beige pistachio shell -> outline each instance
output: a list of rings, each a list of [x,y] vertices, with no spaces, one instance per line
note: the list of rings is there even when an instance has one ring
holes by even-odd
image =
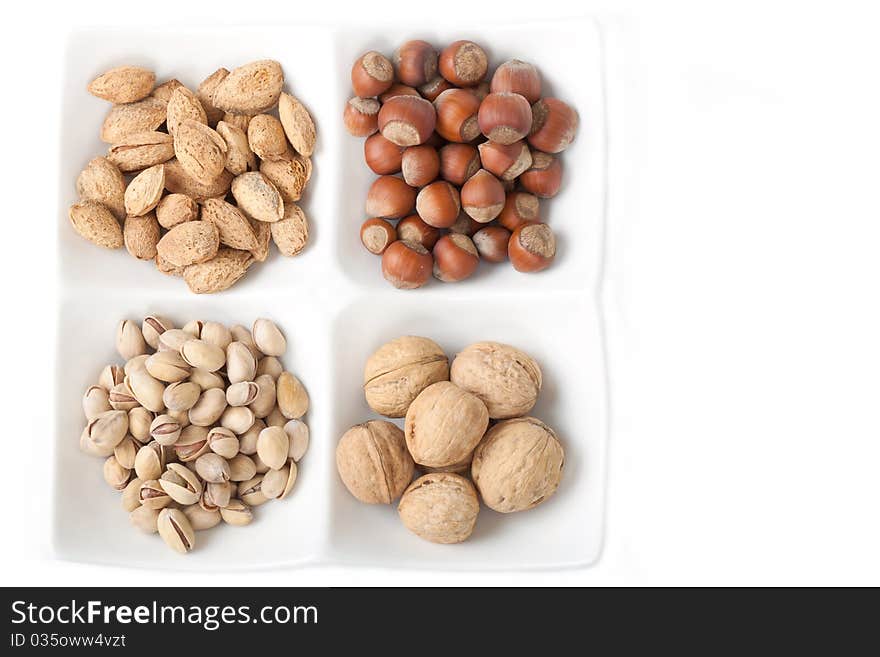
[[[252,411],[246,406],[230,407],[228,405],[220,419],[221,426],[226,428],[238,435],[245,433],[254,424],[255,417]]]
[[[473,531],[479,511],[479,502],[473,484],[463,477],[452,473],[435,473],[422,476],[412,483],[404,493],[398,507],[399,516],[407,529],[424,539],[434,543],[447,544],[459,543],[467,539]]]
[[[143,444],[149,441],[150,437],[150,429],[155,417],[154,413],[143,407],[137,407],[129,410],[129,432],[135,440]]]
[[[116,249],[122,247],[124,243],[123,232],[117,220],[109,209],[101,203],[91,200],[87,200],[71,205],[69,212],[69,219],[75,231],[82,237],[99,246],[110,249]]]
[[[89,83],[88,90],[92,95],[115,104],[130,103],[146,98],[154,88],[156,77],[152,71],[145,68],[134,66],[119,66],[104,72]]]
[[[160,445],[167,446],[174,445],[180,437],[183,429],[180,422],[168,414],[163,414],[156,417],[151,423],[149,429],[149,436]]]
[[[168,546],[177,552],[184,554],[192,550],[195,544],[195,533],[186,515],[178,509],[165,508],[160,511],[157,521],[158,532]]]
[[[272,60],[260,60],[246,64],[235,69],[216,86],[212,96],[213,105],[226,112],[253,115],[271,108],[276,105],[283,86],[284,77],[280,64]]]
[[[254,323],[252,331],[252,335],[255,343],[260,351],[267,356],[273,356],[278,357],[283,356],[286,351],[287,345],[286,340],[283,334],[275,323],[269,319],[265,318],[258,318]]]
[[[149,534],[153,534],[158,531],[158,527],[157,523],[159,514],[158,510],[149,506],[142,505],[131,510],[129,517],[131,523],[134,527],[143,532]]]
[[[103,157],[96,157],[90,161],[79,175],[76,182],[76,190],[81,200],[85,201],[89,200],[99,202],[112,212],[118,220],[125,217],[124,194],[126,185],[121,171],[111,160]]]
[[[254,383],[258,386],[257,395],[249,405],[256,418],[266,418],[275,408],[277,403],[275,377],[264,374],[256,377]]]
[[[107,390],[100,386],[90,386],[84,395],[82,404],[85,417],[89,422],[102,413],[107,411],[112,410],[109,400],[109,394]]]
[[[249,506],[237,499],[233,499],[226,507],[220,509],[219,511],[224,522],[234,526],[244,526],[249,524],[253,519],[253,514]]]
[[[153,412],[158,413],[163,411],[165,407],[164,400],[165,385],[160,381],[154,378],[144,369],[139,369],[126,376],[126,381],[135,397],[142,406]]]
[[[140,507],[140,501],[139,494],[140,488],[143,482],[136,477],[131,479],[122,492],[121,501],[122,508],[129,513]]]
[[[194,425],[202,427],[210,427],[219,420],[227,406],[225,394],[223,390],[218,388],[213,388],[204,391],[197,402],[189,411],[188,415],[190,422]]]
[[[280,469],[287,461],[287,457],[289,449],[289,439],[283,428],[279,427],[267,427],[260,432],[257,442],[257,453],[262,461],[268,465],[271,469]]]
[[[374,420],[353,427],[344,434],[337,445],[336,454],[337,469],[344,484],[351,494],[362,502],[370,504],[389,504],[401,495],[412,479],[414,468],[413,460],[407,450],[403,432],[390,421]]]
[[[145,364],[146,370],[155,378],[164,382],[171,383],[186,380],[191,374],[191,367],[183,358],[178,351],[165,350],[161,350],[149,356]]]
[[[193,504],[183,508],[182,511],[189,521],[191,526],[194,531],[200,531],[210,529],[214,527],[220,523],[222,519],[218,509],[208,510],[203,508],[197,504]]]
[[[159,337],[167,330],[174,328],[173,323],[166,318],[154,315],[151,315],[144,318],[141,328],[145,340],[150,347],[154,349],[158,348]]]
[[[293,257],[299,254],[305,247],[308,241],[309,233],[308,221],[306,215],[298,205],[291,203],[285,205],[283,219],[270,225],[272,238],[282,255],[289,257]]]
[[[289,438],[289,448],[288,457],[295,462],[299,462],[305,454],[308,448],[310,436],[309,428],[307,424],[300,420],[294,419],[285,424],[284,429]]]
[[[206,370],[210,372],[215,372],[223,367],[226,362],[226,352],[218,346],[199,339],[190,339],[181,346],[180,353],[184,360],[192,367]]]
[[[115,144],[123,142],[127,136],[138,133],[155,131],[166,119],[166,103],[151,96],[133,103],[117,104],[112,107],[105,118],[99,136],[104,143]]]
[[[228,463],[230,471],[230,481],[235,482],[239,482],[246,481],[254,477],[256,473],[256,466],[252,458],[244,454],[240,453],[228,459]]]
[[[148,347],[140,327],[134,322],[130,320],[122,320],[117,324],[116,339],[116,348],[118,353],[127,361],[139,356],[147,353]]]
[[[190,265],[209,261],[217,255],[219,248],[219,232],[214,224],[207,221],[191,221],[177,225],[167,232],[157,244],[157,253],[165,260],[176,266],[186,267]]]
[[[198,337],[207,343],[215,345],[222,349],[226,350],[228,346],[232,341],[232,335],[229,329],[224,325],[218,322],[206,321],[203,326]]]
[[[278,378],[276,382],[276,402],[282,414],[288,419],[297,419],[303,416],[308,411],[309,405],[309,397],[307,392],[299,379],[289,372],[285,371]]]
[[[298,99],[288,93],[281,93],[279,101],[279,117],[288,139],[293,147],[300,154],[309,158],[313,153],[316,140],[316,131],[314,122],[308,111]]]
[[[364,390],[367,402],[372,409],[381,414],[390,417],[403,417],[412,402],[421,391],[431,384],[449,379],[449,369],[447,357],[439,345],[427,338],[412,336],[404,336],[384,344],[368,358],[364,372]]]
[[[258,506],[267,502],[269,500],[262,491],[262,483],[264,476],[263,472],[246,481],[240,483],[237,488],[237,494],[239,499],[249,506]]]

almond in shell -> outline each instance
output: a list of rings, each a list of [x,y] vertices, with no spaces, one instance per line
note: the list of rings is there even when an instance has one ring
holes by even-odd
[[[105,143],[113,144],[122,142],[126,136],[135,133],[154,131],[166,120],[166,103],[151,96],[139,101],[127,104],[114,105],[108,113],[102,125],[100,137]]]
[[[179,224],[167,232],[159,241],[157,247],[157,253],[165,262],[177,267],[184,267],[209,260],[217,254],[219,246],[219,233],[215,225],[211,222],[199,220]]]
[[[308,239],[308,222],[306,216],[300,207],[295,204],[291,203],[285,206],[284,219],[271,224],[272,238],[282,255],[290,257],[298,255],[306,246]]]
[[[271,240],[271,228],[272,224],[248,218],[255,235],[256,243],[256,247],[250,251],[255,261],[263,262],[267,259]]]
[[[80,236],[99,246],[110,249],[116,249],[123,246],[123,233],[119,223],[107,207],[95,200],[85,200],[70,207],[69,218],[73,227]]]
[[[218,228],[220,244],[237,249],[251,251],[258,247],[257,239],[253,229],[247,217],[237,207],[218,198],[204,200],[202,207],[202,219],[211,222]]]
[[[225,141],[217,132],[206,125],[191,119],[187,119],[178,126],[174,135],[174,150],[177,160],[186,171],[195,179],[204,182],[209,182],[217,178],[225,169],[227,147]]]
[[[160,84],[152,91],[151,96],[167,105],[173,92],[177,89],[184,86],[178,79],[170,79]]]
[[[153,211],[142,216],[129,216],[125,219],[123,231],[125,247],[131,255],[138,259],[145,260],[151,260],[155,258],[157,253],[157,244],[160,238],[159,224]]]
[[[108,159],[112,162],[123,172],[139,171],[154,165],[163,163],[174,157],[173,138],[165,132],[151,131],[129,134],[118,143],[112,144],[108,150]]]
[[[221,120],[238,128],[246,134],[251,119],[251,115],[226,112]]]
[[[217,131],[227,144],[226,169],[234,175],[239,175],[247,171],[256,169],[256,158],[250,147],[246,133],[236,125],[221,120],[217,125]]]
[[[309,158],[299,155],[288,149],[286,157],[275,161],[263,160],[260,165],[260,172],[277,187],[285,203],[299,201],[311,175],[311,162]]]
[[[196,95],[205,110],[209,125],[213,127],[222,119],[224,112],[213,105],[212,98],[213,94],[217,87],[229,74],[228,69],[221,67],[209,76],[199,84],[196,91]]]
[[[153,72],[145,68],[134,66],[121,66],[110,69],[93,80],[88,86],[88,92],[97,97],[115,104],[131,103],[140,100],[149,96],[155,84],[156,78]]]
[[[168,132],[173,136],[176,133],[178,126],[188,119],[207,125],[207,116],[205,111],[195,94],[185,87],[181,86],[172,93],[167,106],[167,115],[166,124]]]
[[[198,204],[186,195],[177,193],[164,196],[157,206],[156,210],[156,214],[159,225],[164,228],[170,229],[177,225],[189,221],[196,221],[199,217],[199,208]]]
[[[234,285],[246,272],[253,260],[253,256],[249,252],[228,248],[221,248],[214,258],[205,262],[188,266],[184,271],[183,277],[191,291],[197,294],[212,293],[222,291]]]
[[[225,170],[215,179],[206,183],[201,182],[189,175],[176,158],[165,163],[166,180],[165,178],[166,189],[170,192],[185,194],[194,200],[199,201],[208,198],[225,196],[229,190],[233,177],[231,173]]]
[[[125,180],[119,168],[107,158],[97,157],[90,161],[83,171],[79,175],[76,182],[77,192],[82,200],[92,200],[100,202],[110,210],[119,219],[124,218],[125,214],[124,200]]]
[[[288,139],[293,147],[299,154],[309,157],[313,154],[316,138],[316,129],[312,117],[300,101],[290,94],[282,93],[279,100],[279,117]]]
[[[131,216],[141,216],[153,210],[160,201],[165,185],[164,165],[160,164],[144,170],[131,181],[125,191],[124,198],[126,213]]]
[[[255,219],[271,223],[281,220],[284,216],[284,203],[279,191],[265,176],[258,172],[247,172],[238,176],[232,181],[231,190],[240,209]]]
[[[158,253],[155,260],[157,268],[161,273],[171,276],[182,277],[185,267],[179,267],[172,264],[165,260]]]
[[[284,130],[279,120],[273,116],[266,114],[258,114],[252,118],[249,124],[247,135],[250,148],[257,156],[264,160],[276,160],[284,157],[288,149]]]
[[[272,60],[259,60],[236,68],[219,83],[213,94],[213,105],[226,112],[253,115],[271,108],[276,105],[283,86],[283,72],[279,63]]]

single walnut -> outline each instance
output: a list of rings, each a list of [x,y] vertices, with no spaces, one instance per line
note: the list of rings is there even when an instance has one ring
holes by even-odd
[[[353,427],[344,434],[337,445],[336,458],[338,472],[349,492],[361,502],[372,504],[389,504],[401,495],[413,477],[414,463],[406,447],[403,432],[393,423],[382,420],[373,420]]]
[[[564,462],[563,449],[554,431],[542,422],[532,417],[523,417],[500,422],[491,428],[475,450],[471,470],[472,478],[487,506],[498,512],[507,513],[526,510],[536,506],[552,496],[561,481]]]
[[[447,544],[459,543],[467,539],[472,533],[479,511],[479,502],[473,485],[465,478],[459,475],[450,473],[436,473],[422,476],[411,484],[404,493],[398,507],[398,511],[403,524],[411,531],[423,539],[436,543]]]
[[[470,345],[454,358],[451,368],[451,381],[461,388],[474,394],[484,402],[492,419],[503,419],[521,416],[529,412],[535,404],[542,385],[542,374],[537,362],[521,350],[511,346],[495,342],[481,342]]]
[[[421,391],[433,383],[449,380],[449,370],[448,359],[440,347],[430,339],[411,336],[404,336],[388,342],[371,355],[366,363],[364,373],[364,389],[367,402],[374,411],[389,417],[404,417],[411,403]]]
[[[428,386],[414,400],[407,411],[404,430],[407,446],[415,461],[419,464],[434,467],[450,466],[467,459],[486,431],[489,419],[486,405],[472,394],[447,381],[441,381]]]

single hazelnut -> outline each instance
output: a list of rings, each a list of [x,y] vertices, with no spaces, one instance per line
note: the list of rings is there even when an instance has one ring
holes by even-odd
[[[519,182],[525,190],[541,198],[549,198],[555,196],[561,187],[562,169],[560,160],[554,156],[540,151],[532,151],[532,166],[519,176]]]
[[[351,72],[352,89],[357,96],[364,97],[375,97],[387,91],[393,83],[394,71],[390,60],[380,53],[372,50],[363,55],[354,63]]]
[[[433,79],[437,75],[438,65],[438,55],[432,45],[422,40],[410,40],[401,45],[395,53],[393,59],[397,79],[404,84],[414,87],[418,87]]]
[[[488,68],[488,58],[485,52],[480,46],[473,42],[465,40],[460,40],[449,45],[442,51],[439,57],[439,70],[441,75],[452,84],[459,87],[468,87],[477,85],[485,78]]]
[[[347,102],[345,108],[343,117],[345,126],[347,130],[352,136],[361,137],[366,137],[375,133],[378,129],[378,116],[380,109],[380,104],[375,98],[366,98],[354,97]]]
[[[474,87],[469,87],[468,90],[470,91],[482,102],[485,98],[490,92],[490,86],[489,82],[484,80],[484,81]]]
[[[401,172],[403,147],[397,145],[384,138],[381,134],[377,133],[368,137],[364,143],[364,157],[367,165],[375,174],[386,175]]]
[[[390,99],[399,96],[411,96],[420,97],[420,94],[418,90],[410,86],[398,83],[394,83],[387,91],[379,95],[379,101],[384,104]]]
[[[518,94],[506,92],[492,92],[482,102],[479,107],[478,120],[480,130],[484,136],[493,141],[503,144],[510,144],[526,137],[531,129],[532,120],[531,107],[526,99]]]
[[[436,148],[424,144],[406,148],[402,156],[401,168],[403,177],[406,183],[414,187],[422,187],[435,180],[439,174],[440,160]]]
[[[382,256],[382,270],[384,278],[398,289],[414,289],[422,286],[430,279],[432,272],[433,259],[430,252],[419,243],[399,240],[387,247]]]
[[[490,173],[483,168],[465,182],[461,189],[461,203],[464,210],[469,216],[481,223],[487,223],[497,217],[503,208],[505,201],[505,192],[500,182]]]
[[[398,506],[398,512],[402,522],[407,529],[421,538],[434,543],[445,544],[453,544],[463,542],[473,533],[480,507],[474,486],[469,480],[455,473],[433,473],[424,475],[413,482],[405,491]]]
[[[341,437],[336,449],[336,462],[339,475],[349,492],[361,502],[369,504],[389,504],[402,495],[412,479],[414,471],[414,463],[407,449],[403,432],[393,423],[383,420],[373,420],[352,427]]]
[[[441,76],[438,76],[418,88],[420,95],[428,100],[433,102],[440,94],[448,89],[453,88],[453,85]]]
[[[415,206],[416,190],[405,183],[402,179],[392,176],[382,176],[374,181],[368,192],[366,202],[366,214],[371,216],[396,219],[410,214]]]
[[[413,400],[406,414],[404,431],[407,447],[415,462],[424,465],[435,467],[451,465],[467,458],[478,444],[486,431],[489,419],[487,407],[479,398],[448,381],[441,381],[428,386]]]
[[[428,101],[420,97],[412,96],[397,96],[390,99],[382,105],[378,115],[378,129],[385,138],[400,146],[413,146],[426,142],[434,131],[436,120],[436,115],[433,105]]]
[[[539,221],[540,217],[539,198],[534,195],[526,192],[515,191],[507,193],[505,204],[501,212],[497,218],[500,224],[510,231],[515,230],[519,224],[525,221]]]
[[[542,386],[542,373],[536,361],[523,351],[509,345],[495,342],[481,342],[470,345],[455,357],[450,370],[450,380],[461,388],[475,395],[485,403],[491,419],[504,419],[526,415],[534,406]]]
[[[440,164],[440,177],[455,185],[462,185],[481,168],[481,164],[477,147],[469,144],[452,143],[444,146],[439,150]]]
[[[462,211],[454,224],[448,228],[449,232],[465,235],[469,237],[474,235],[480,228],[484,227],[485,224],[476,221],[464,212]]]
[[[397,240],[397,234],[395,228],[386,220],[379,218],[372,218],[365,221],[362,225],[360,232],[360,237],[363,244],[368,251],[376,255],[381,255],[390,244]]]
[[[499,226],[486,226],[477,231],[472,238],[474,243],[481,258],[490,262],[495,263],[503,262],[508,259],[508,245],[511,233],[506,228]]]
[[[420,190],[416,199],[416,211],[423,221],[432,226],[439,228],[444,228],[453,224],[457,218],[461,209],[459,191],[452,185],[445,181],[435,181]]]
[[[500,422],[491,428],[475,450],[471,469],[472,479],[479,491],[483,501],[489,508],[502,513],[516,512],[531,509],[550,498],[556,491],[561,481],[564,467],[564,450],[554,431],[541,421],[531,417],[521,417]]]
[[[552,263],[556,253],[556,241],[552,229],[546,224],[538,222],[522,222],[513,232],[508,243],[508,255],[512,264],[517,271],[524,272],[536,272],[545,269]]]
[[[434,249],[433,248],[440,236],[440,229],[436,228],[425,223],[417,214],[413,214],[402,219],[397,226],[398,239],[411,241],[419,243],[428,250]]]
[[[479,145],[480,158],[483,168],[494,174],[503,181],[512,181],[531,166],[532,160],[531,151],[525,141],[519,141],[506,145],[488,141]]]
[[[434,100],[434,107],[436,111],[436,131],[445,139],[452,142],[469,142],[479,136],[480,132],[477,116],[481,106],[480,102],[473,94],[466,90],[453,88],[443,92]]]
[[[549,153],[558,153],[564,150],[573,140],[577,132],[579,121],[577,112],[566,103],[556,98],[545,98],[539,100],[532,105],[532,127],[527,141],[537,150]]]
[[[539,73],[534,65],[514,59],[502,64],[497,68],[492,78],[490,88],[492,93],[501,92],[508,92],[522,95],[530,103],[536,102],[541,96],[541,81]]]
[[[449,381],[449,366],[447,357],[440,346],[430,339],[416,336],[402,336],[386,343],[380,347],[367,359],[364,370],[363,386],[367,403],[377,413],[390,417],[404,417],[411,403],[425,388],[439,381]]]
[[[466,279],[476,271],[479,263],[479,254],[471,238],[466,235],[458,233],[450,233],[440,238],[433,249],[434,264],[433,269],[433,276],[442,282],[456,282]]]

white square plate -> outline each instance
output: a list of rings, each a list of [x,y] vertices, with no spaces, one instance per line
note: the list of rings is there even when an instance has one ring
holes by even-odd
[[[356,32],[310,27],[78,32],[68,45],[58,220],[61,264],[55,457],[54,542],[58,557],[77,561],[170,569],[208,570],[330,563],[379,565],[393,568],[526,569],[589,566],[599,555],[603,538],[607,401],[604,353],[598,297],[601,275],[605,190],[605,122],[601,39],[597,25],[588,19],[459,30],[453,27],[360,29]],[[558,95],[578,108],[582,124],[576,142],[563,154],[564,184],[558,197],[542,203],[542,215],[558,235],[559,252],[553,267],[538,275],[520,275],[509,266],[483,266],[471,280],[449,286],[435,281],[416,292],[397,292],[382,279],[378,260],[363,250],[358,237],[366,191],[373,177],[363,162],[361,140],[347,136],[341,122],[342,107],[350,94],[348,75],[354,57],[369,48],[388,52],[408,38],[423,38],[437,44],[470,37],[488,49],[492,66],[515,56],[535,63],[544,75],[545,95]],[[285,70],[286,86],[308,106],[316,120],[319,136],[314,175],[302,205],[310,218],[312,238],[304,255],[291,260],[274,253],[229,291],[209,297],[191,295],[182,281],[162,275],[151,264],[134,262],[127,253],[102,251],[75,235],[66,219],[76,176],[87,161],[107,149],[96,137],[107,105],[84,92],[87,81],[111,66],[132,62],[153,68],[161,81],[174,76],[191,87],[220,66],[232,67],[264,56],[279,60]],[[197,550],[183,558],[169,551],[158,538],[136,533],[101,475],[101,462],[79,453],[78,440],[83,424],[80,397],[106,363],[119,362],[112,343],[119,318],[139,319],[155,311],[180,323],[193,318],[248,324],[261,315],[275,319],[288,336],[289,351],[283,361],[309,388],[312,404],[308,417],[312,439],[292,497],[257,508],[255,522],[245,529],[223,526],[198,534]],[[365,358],[383,342],[404,333],[433,337],[451,356],[472,341],[496,340],[522,347],[540,361],[546,382],[534,414],[556,428],[566,450],[566,474],[556,496],[527,513],[504,515],[483,508],[473,537],[457,547],[432,545],[405,531],[392,508],[359,505],[346,491],[335,472],[335,444],[348,426],[375,417],[365,403],[360,385]]]

